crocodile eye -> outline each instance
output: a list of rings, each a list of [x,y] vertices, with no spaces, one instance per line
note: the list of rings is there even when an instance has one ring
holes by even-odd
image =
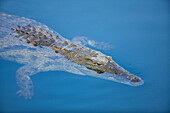
[[[103,64],[97,63],[98,66],[99,64],[99,66]]]

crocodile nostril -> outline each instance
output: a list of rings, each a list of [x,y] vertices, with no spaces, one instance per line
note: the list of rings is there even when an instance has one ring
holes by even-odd
[[[133,82],[139,82],[141,80],[137,77],[135,77],[130,80]]]

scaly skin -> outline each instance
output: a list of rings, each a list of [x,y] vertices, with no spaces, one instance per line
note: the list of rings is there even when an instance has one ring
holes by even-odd
[[[42,47],[44,46],[52,48],[55,52],[65,56],[68,60],[72,60],[71,61],[80,65],[83,65],[88,68],[87,69],[96,71],[99,74],[106,72],[113,74],[116,74],[117,76],[124,77],[133,82],[138,82],[142,79],[130,73],[121,67],[115,62],[114,62],[110,56],[107,56],[103,54],[100,52],[90,49],[86,47],[80,47],[72,43],[70,44],[66,41],[61,41],[59,37],[58,36],[54,36],[50,33],[47,31],[43,31],[43,29],[41,28],[37,29],[33,26],[29,25],[25,26],[22,26],[18,25],[18,29],[10,28],[14,31],[11,35],[15,34],[15,37],[22,41],[23,39],[27,41],[27,43],[31,43],[35,46],[39,46]]]

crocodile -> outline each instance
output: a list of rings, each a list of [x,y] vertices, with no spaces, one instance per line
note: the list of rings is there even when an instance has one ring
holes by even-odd
[[[99,51],[93,50],[85,45],[90,45],[99,49],[105,49],[113,47],[107,44],[96,42],[93,40],[89,40],[85,37],[78,37],[71,40],[65,38],[55,31],[51,29],[47,26],[41,23],[34,20],[23,17],[12,15],[7,14],[0,12],[0,57],[6,60],[14,61],[21,64],[24,64],[24,66],[18,69],[16,73],[16,80],[18,85],[21,89],[16,93],[20,96],[24,96],[26,98],[30,99],[33,95],[33,85],[32,81],[30,77],[40,72],[49,71],[64,71],[80,75],[86,75],[109,80],[125,84],[132,86],[140,86],[145,82],[141,78],[131,73],[120,66],[113,60],[111,56],[108,56]]]

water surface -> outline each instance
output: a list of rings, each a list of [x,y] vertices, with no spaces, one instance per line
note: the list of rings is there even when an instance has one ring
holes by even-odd
[[[15,78],[16,70],[23,65],[14,62],[6,61],[2,59],[0,61],[0,91],[1,89],[0,98],[0,111],[3,112],[39,112],[61,111],[64,112],[166,112],[170,111],[169,107],[170,103],[169,92],[170,87],[169,80],[168,60],[169,54],[168,55],[169,34],[169,2],[165,0],[159,1],[160,0],[120,1],[116,0],[110,1],[102,1],[92,0],[94,1],[86,0],[87,1],[72,0],[68,1],[54,0],[49,1],[43,0],[30,1],[18,0],[13,1],[11,0],[0,1],[0,11],[9,14],[27,17],[38,21],[45,24],[59,33],[64,37],[70,39],[76,36],[85,36],[93,40],[100,42],[109,42],[115,46],[115,48],[111,50],[100,50],[104,53],[113,57],[116,62],[129,71],[143,78],[146,84],[138,87],[134,87],[102,79],[86,76],[82,76],[60,71],[39,73],[31,77],[34,84],[34,97],[30,100],[26,100],[22,97],[19,99],[15,93],[19,90]]]

